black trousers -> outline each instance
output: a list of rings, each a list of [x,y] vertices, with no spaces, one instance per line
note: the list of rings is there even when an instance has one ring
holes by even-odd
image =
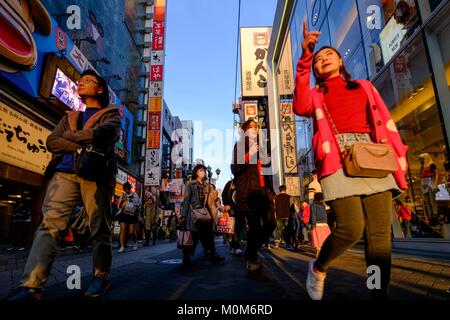
[[[183,249],[183,255],[193,256],[197,245],[200,240],[205,250],[208,250],[213,257],[216,252],[214,240],[213,221],[211,220],[210,222],[201,224],[198,225],[198,232],[192,232],[193,246],[188,249]]]
[[[245,216],[247,223],[247,245],[245,253],[245,258],[251,262],[256,262],[258,259],[258,251],[269,239],[276,227],[276,222],[272,210],[270,210],[270,200],[264,188],[250,192],[248,199],[248,206],[249,210],[245,211],[239,211]]]
[[[390,191],[387,191],[368,196],[355,196],[334,200],[331,204],[332,209],[336,216],[336,227],[324,243],[316,262],[315,266],[319,271],[326,272],[331,262],[342,254],[356,243],[364,236],[365,244],[365,258],[367,266],[376,266],[380,268],[381,281],[381,288],[370,290],[374,298],[387,298],[388,292],[391,269],[391,237],[392,195]]]

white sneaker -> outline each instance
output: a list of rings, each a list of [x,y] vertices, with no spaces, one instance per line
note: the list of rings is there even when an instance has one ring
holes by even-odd
[[[237,250],[236,248],[234,254],[237,255],[241,255],[242,253],[242,251],[239,247]]]
[[[25,250],[25,247],[22,247],[18,248],[18,251],[22,251]]]
[[[125,251],[125,247],[121,246],[118,251],[118,253],[123,253]]]
[[[326,276],[326,273],[322,273],[316,272],[313,269],[313,265],[316,260],[314,259],[309,262],[308,266],[308,270],[306,282],[306,286],[307,292],[311,299],[314,300],[322,300],[324,289],[324,284]]]
[[[138,245],[136,244],[134,244],[132,248],[135,252],[138,248]]]

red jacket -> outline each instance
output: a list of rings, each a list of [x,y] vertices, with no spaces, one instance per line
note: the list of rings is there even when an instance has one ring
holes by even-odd
[[[303,207],[301,218],[302,218],[302,222],[306,225],[309,224],[310,220],[310,205]]]
[[[297,67],[296,84],[294,92],[293,107],[296,114],[301,116],[314,118],[314,135],[312,141],[314,151],[315,163],[319,179],[325,177],[334,173],[343,166],[342,160],[336,138],[326,117],[323,107],[324,98],[322,93],[315,89],[310,89],[309,85],[313,54],[308,54],[299,59]],[[406,154],[408,147],[404,145],[387,108],[382,98],[374,86],[367,80],[357,80],[367,94],[370,107],[368,112],[372,130],[371,135],[373,140],[379,143],[388,143],[393,149],[398,162],[398,170],[393,174],[400,189],[405,190],[407,186],[405,175],[408,168]]]
[[[411,219],[411,212],[409,208],[407,206],[403,205],[395,205],[395,208],[398,216],[404,220],[410,221]]]

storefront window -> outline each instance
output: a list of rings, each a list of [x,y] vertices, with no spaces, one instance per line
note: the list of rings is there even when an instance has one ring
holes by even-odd
[[[450,16],[448,14],[444,14],[442,18],[440,17],[436,17],[440,20],[436,20],[438,26],[441,26],[436,29],[437,37],[444,67],[447,83],[450,87],[450,43],[448,39],[450,32]],[[450,3],[447,6],[447,13],[450,11]]]
[[[345,64],[349,66],[353,71],[352,76],[355,77],[359,74],[363,74],[362,78],[366,78],[364,61],[363,52],[359,48],[361,45],[361,35],[358,17],[358,13],[356,3],[355,1],[345,0],[347,1],[333,1],[330,8],[328,15],[330,37],[332,46],[338,50],[342,56]]]
[[[405,236],[420,237],[442,237],[444,233],[443,227],[446,217],[446,208],[443,204],[443,200],[440,188],[445,173],[443,164],[446,158],[445,142],[437,105],[426,56],[422,37],[418,36],[392,63],[375,82],[376,87],[383,97],[390,111],[405,144],[409,146],[408,156],[409,170],[408,178],[409,182],[409,189],[398,198],[410,208],[413,214],[409,225],[404,220],[401,225]],[[396,225],[400,227],[400,221],[396,219]],[[401,237],[403,234],[395,234]]]
[[[437,8],[438,8],[441,3],[446,2],[442,0],[422,0],[420,3],[420,8],[423,19],[425,19],[431,15],[435,10]]]

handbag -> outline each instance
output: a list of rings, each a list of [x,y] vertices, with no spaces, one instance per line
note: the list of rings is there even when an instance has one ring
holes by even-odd
[[[211,220],[211,216],[207,208],[206,209],[206,204],[209,194],[209,190],[208,193],[205,197],[205,200],[202,207],[194,210],[191,204],[190,207],[192,212],[191,214],[193,223],[196,224],[200,224],[209,222]]]
[[[347,176],[356,177],[383,178],[397,171],[398,165],[392,149],[389,144],[355,142],[357,143],[344,147],[344,150],[341,154],[344,169]],[[325,103],[323,106],[327,117],[336,136],[339,133],[327,109]]]
[[[177,230],[177,247],[178,249],[182,249],[189,248],[193,246],[193,242],[192,235],[191,231],[187,230]]]
[[[78,158],[77,175],[85,180],[92,181],[97,181],[103,177],[109,168],[109,161],[106,153],[95,148],[91,145],[87,146],[89,147],[83,149],[80,153]]]

